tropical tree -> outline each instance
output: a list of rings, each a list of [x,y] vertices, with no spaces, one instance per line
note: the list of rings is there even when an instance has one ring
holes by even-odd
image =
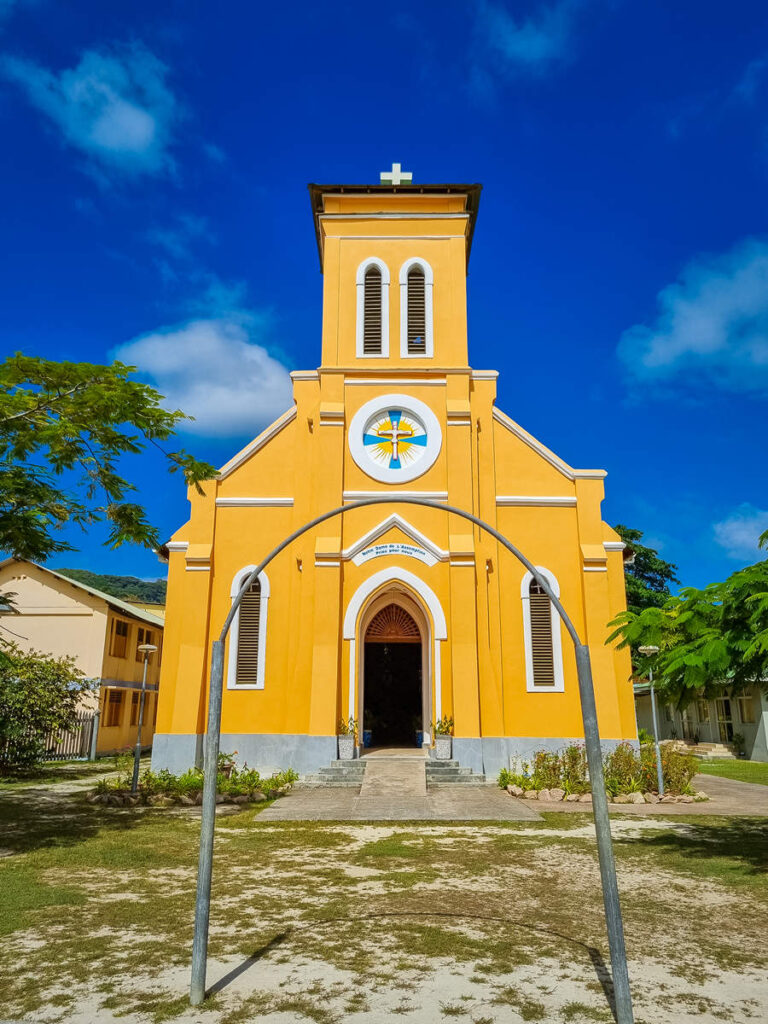
[[[686,588],[659,607],[648,607],[639,612],[629,610],[616,617],[610,624],[615,629],[608,639],[632,648],[636,671],[643,676],[652,666],[659,689],[666,700],[682,707],[698,697],[711,697],[725,688],[737,693],[759,684],[768,693],[768,559],[735,572],[723,582],[712,584],[702,589]],[[638,652],[640,646],[657,646],[659,653],[646,658]]]
[[[117,362],[110,365],[50,361],[17,353],[0,364],[0,551],[39,561],[73,547],[55,534],[65,525],[74,523],[84,528],[102,520],[109,525],[107,544],[113,548],[129,541],[155,548],[160,538],[141,505],[129,499],[136,486],[121,474],[124,457],[142,453],[149,446],[160,449],[172,472],[180,472],[188,483],[196,486],[215,475],[214,467],[181,450],[167,452],[161,445],[173,436],[178,423],[188,418],[180,410],[168,411],[161,406],[162,396],[153,388],[132,378],[135,368]]]
[[[618,524],[614,528],[635,558],[625,563],[625,579],[628,608],[635,613],[649,607],[661,607],[671,595],[671,585],[680,583],[677,574],[677,566],[660,558],[656,550],[640,543],[644,535],[642,531]]]

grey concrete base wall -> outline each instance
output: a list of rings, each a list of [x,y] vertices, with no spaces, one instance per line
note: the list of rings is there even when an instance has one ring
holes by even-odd
[[[222,734],[219,750],[226,753],[237,752],[236,761],[241,767],[244,763],[266,775],[282,769],[292,768],[302,775],[315,772],[337,758],[337,736],[316,736],[289,734]],[[571,744],[584,742],[577,738],[492,737],[476,738],[458,738],[453,739],[453,756],[460,764],[493,780],[502,768],[517,767],[521,761],[530,762],[535,752],[542,750],[556,752]],[[191,734],[155,734],[152,755],[152,771],[165,769],[179,775],[195,765],[202,766],[203,736]],[[622,740],[608,739],[602,741],[604,753],[614,749]],[[637,749],[637,741],[631,743]]]
[[[246,764],[264,774],[270,774],[275,771],[292,768],[300,774],[316,772],[320,767],[327,766],[337,757],[337,736],[315,736],[295,734],[221,734],[220,750],[225,753],[237,752],[236,759],[239,766]],[[175,774],[179,774],[196,765],[202,765],[202,736],[191,734],[156,734],[154,738],[152,765],[153,772],[164,768]]]

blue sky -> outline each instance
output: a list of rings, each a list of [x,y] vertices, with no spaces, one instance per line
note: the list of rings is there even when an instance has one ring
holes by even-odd
[[[498,405],[574,466],[607,468],[605,518],[640,528],[689,584],[705,584],[759,558],[755,538],[768,527],[768,479],[765,450],[768,364],[768,9],[756,0],[553,0],[320,5],[184,2],[0,0],[0,153],[3,349],[66,359],[135,361],[174,403],[197,416],[182,442],[201,456],[219,464],[290,403],[287,369],[314,367],[319,362],[321,285],[306,182],[377,182],[379,172],[399,160],[417,182],[480,181],[484,187],[469,276],[470,362],[500,371]],[[131,468],[152,518],[167,535],[187,517],[184,487],[152,456]],[[55,562],[148,577],[163,573],[152,554],[128,547],[109,553],[98,530],[70,537],[80,550]]]

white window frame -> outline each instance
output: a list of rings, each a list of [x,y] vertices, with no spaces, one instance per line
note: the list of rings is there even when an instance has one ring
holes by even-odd
[[[562,624],[560,616],[555,608],[551,605],[552,646],[553,656],[554,686],[535,686],[532,650],[530,599],[529,587],[534,575],[528,571],[523,578],[521,585],[521,597],[523,609],[524,644],[527,692],[546,693],[564,693],[564,680],[562,646]],[[556,597],[560,597],[559,583],[553,573],[542,566],[536,566],[537,570],[547,581]]]
[[[400,353],[402,358],[433,358],[434,351],[433,336],[433,272],[431,267],[423,258],[415,257],[408,260],[401,266],[399,274],[400,294]],[[423,353],[408,353],[408,304],[407,300],[408,274],[411,268],[416,265],[420,266],[424,273],[425,283],[425,344]]]
[[[356,282],[357,310],[356,319],[356,358],[389,358],[389,294],[390,276],[388,267],[380,258],[371,256],[362,261],[357,269]],[[375,266],[381,271],[381,353],[364,353],[364,300],[365,276],[366,272],[371,266]]]
[[[266,572],[261,572],[258,577],[261,586],[260,595],[260,610],[257,663],[257,682],[253,684],[237,683],[237,656],[239,637],[239,626],[240,610],[239,605],[229,631],[229,646],[227,670],[227,690],[264,690],[265,680],[266,646],[268,605],[270,593],[270,585]],[[231,600],[234,601],[245,579],[257,566],[251,565],[238,571],[233,579],[230,591]]]

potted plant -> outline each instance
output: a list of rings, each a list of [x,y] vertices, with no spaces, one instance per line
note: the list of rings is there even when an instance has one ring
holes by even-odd
[[[355,758],[357,734],[357,723],[354,718],[340,719],[338,729],[338,758],[341,760],[350,760]]]
[[[439,721],[431,723],[434,735],[435,751],[435,758],[439,760],[450,760],[452,755],[452,734],[454,723],[452,718],[444,715]]]
[[[235,751],[232,753],[219,753],[218,758],[218,772],[224,775],[225,778],[229,779],[236,764],[235,757],[239,752]]]
[[[746,756],[746,745],[745,736],[741,733],[734,733],[732,739],[732,745],[737,756],[738,757],[742,758]]]

